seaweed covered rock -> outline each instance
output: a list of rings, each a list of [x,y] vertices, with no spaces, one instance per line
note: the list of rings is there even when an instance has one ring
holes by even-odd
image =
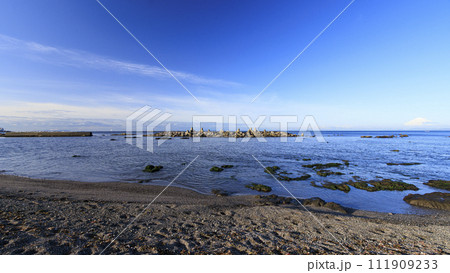
[[[322,188],[324,188],[334,190],[339,190],[347,193],[348,192],[350,191],[350,187],[345,183],[340,183],[340,184],[329,182],[325,182],[320,185],[318,185],[314,182],[311,182],[311,185],[315,187]]]
[[[409,204],[412,205],[417,206],[434,209],[438,209],[450,211],[450,193],[434,192],[433,193],[429,193],[421,195],[419,194],[410,194],[404,197],[403,200]]]
[[[416,191],[419,190],[415,185],[407,183],[400,181],[394,181],[390,179],[385,179],[381,180],[359,181],[354,182],[352,181],[346,182],[347,184],[352,186],[358,189],[366,190],[367,191],[372,192],[384,190],[391,191],[397,191],[412,190]]]
[[[269,174],[274,174],[281,168],[277,166],[273,166],[271,167],[266,167],[264,171],[265,172]]]
[[[298,177],[291,178],[291,177],[280,175],[278,176],[278,180],[285,181],[297,181],[306,180],[312,177],[310,176],[312,175],[306,174],[305,175]]]
[[[215,166],[211,168],[210,171],[213,172],[221,172],[225,169]]]
[[[213,194],[220,197],[227,196],[231,195],[230,194],[229,192],[223,190],[217,189],[212,189],[211,192]]]
[[[283,197],[276,195],[273,194],[269,195],[259,195],[254,197],[258,199],[257,202],[257,204],[262,205],[275,205],[288,204],[292,203],[293,199],[288,197]]]
[[[271,192],[272,190],[272,188],[268,186],[260,184],[255,183],[251,183],[251,184],[246,185],[246,189],[247,188],[258,191],[263,192]]]
[[[379,138],[384,139],[388,138],[392,138],[396,137],[393,135],[388,135],[390,136],[377,136],[374,138]]]
[[[316,164],[310,164],[304,165],[302,166],[306,168],[319,169],[324,169],[334,167],[340,167],[344,164],[340,163],[330,163],[322,164],[318,163]]]
[[[317,207],[321,207],[325,205],[326,203],[325,201],[318,197],[311,197],[313,198],[305,199],[302,202],[303,205],[305,205]]]
[[[344,175],[344,173],[340,172],[335,172],[328,170],[319,170],[316,172],[319,176],[326,177],[330,175]]]
[[[231,165],[222,165],[221,168],[225,169],[229,168],[233,168],[235,166]]]
[[[441,189],[448,190],[450,191],[450,181],[446,180],[429,180],[428,182],[424,183],[424,184],[432,187]]]
[[[147,165],[143,171],[145,172],[149,172],[151,173],[159,171],[164,167],[162,166],[157,166],[151,165]]]

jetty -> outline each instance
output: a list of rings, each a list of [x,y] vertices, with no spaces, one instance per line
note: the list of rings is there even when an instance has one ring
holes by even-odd
[[[238,138],[251,137],[249,138],[258,137],[297,137],[298,135],[287,132],[277,131],[260,131],[256,129],[250,129],[247,131],[241,131],[238,129],[235,131],[222,131],[224,130],[216,131],[209,131],[211,130],[204,131],[202,127],[200,131],[194,131],[192,127],[190,130],[182,131],[160,132],[152,134],[144,135],[142,136],[161,137],[180,137],[184,138],[193,137],[217,137]],[[303,133],[301,136],[304,137]]]
[[[5,132],[4,134],[0,134],[0,137],[88,137],[93,135],[92,132]]]

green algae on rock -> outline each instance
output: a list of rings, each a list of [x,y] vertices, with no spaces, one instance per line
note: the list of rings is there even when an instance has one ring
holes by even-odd
[[[305,175],[298,177],[293,178],[286,176],[280,175],[278,176],[278,180],[285,181],[297,181],[306,180],[312,177],[310,176],[312,175],[306,174]]]
[[[258,191],[265,192],[271,192],[272,190],[272,188],[268,186],[260,184],[255,183],[251,183],[251,184],[246,185],[246,189],[247,188]]]
[[[143,171],[144,172],[149,172],[151,173],[159,171],[164,167],[162,166],[157,166],[151,165],[147,165]]]
[[[339,190],[347,193],[348,192],[350,191],[350,187],[345,183],[340,183],[340,184],[329,182],[325,182],[320,185],[318,185],[314,182],[311,182],[311,185],[315,187],[322,188],[324,188],[334,190]]]
[[[316,172],[319,176],[326,177],[330,175],[344,175],[344,173],[340,172],[335,172],[328,170],[319,170]]]
[[[316,164],[310,164],[304,165],[302,166],[306,168],[319,169],[324,169],[334,167],[340,167],[344,164],[340,163],[330,163],[322,164],[318,163]]]
[[[415,185],[407,183],[400,181],[394,181],[390,179],[385,179],[381,180],[359,181],[354,182],[352,181],[346,182],[346,184],[353,186],[353,187],[371,192],[386,190],[387,191],[399,191],[412,190],[416,191],[419,190]]]
[[[213,172],[221,172],[225,169],[215,166],[211,168],[210,171]]]
[[[281,168],[277,166],[273,166],[271,167],[266,167],[264,171],[265,172],[269,174],[274,174]]]
[[[420,165],[423,163],[411,162],[408,162],[404,163],[385,163],[389,166],[400,166],[398,165],[407,166],[416,165]]]
[[[227,196],[231,195],[230,194],[229,192],[223,190],[217,189],[212,189],[211,192],[213,194],[220,197]]]
[[[448,190],[450,191],[450,181],[446,180],[429,180],[428,182],[424,183],[424,184],[432,187],[441,189]]]

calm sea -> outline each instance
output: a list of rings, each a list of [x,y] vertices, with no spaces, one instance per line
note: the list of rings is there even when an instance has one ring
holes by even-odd
[[[209,194],[212,189],[220,189],[236,194],[260,194],[245,187],[246,184],[254,182],[270,186],[273,190],[270,194],[289,196],[285,189],[267,173],[252,156],[253,155],[266,166],[278,166],[292,177],[311,174],[311,178],[305,181],[281,181],[286,188],[299,198],[319,197],[327,201],[333,201],[352,208],[375,211],[401,213],[426,213],[430,211],[413,207],[402,201],[403,197],[413,191],[393,192],[386,191],[368,192],[352,188],[349,193],[313,187],[311,181],[345,182],[355,176],[365,179],[388,178],[414,184],[421,190],[415,192],[421,194],[437,190],[422,184],[432,179],[450,180],[450,131],[415,132],[376,132],[335,131],[322,133],[328,143],[319,143],[315,138],[308,138],[301,142],[294,142],[295,138],[289,138],[286,144],[275,138],[266,138],[267,142],[262,143],[254,139],[244,143],[239,139],[234,143],[225,138],[202,138],[198,144],[189,139],[172,138],[157,148],[151,153],[126,143],[124,136],[112,136],[112,132],[96,132],[93,137],[69,138],[0,138],[0,169],[2,173],[36,178],[74,180],[92,182],[102,182],[121,181],[135,183],[141,180],[147,180],[146,184],[166,185],[198,155],[198,159],[177,179],[173,185]],[[312,170],[301,166],[305,164],[341,162],[347,159],[351,165],[341,170],[346,175],[321,177]],[[361,139],[360,135],[391,135],[401,133],[409,134],[409,138],[377,139]],[[148,164],[165,166],[159,173],[145,173],[141,170]],[[387,166],[387,162],[417,162],[423,164],[410,166]],[[218,173],[208,171],[213,166],[219,166],[225,164],[235,166]],[[307,162],[302,161],[305,157],[312,160]]]

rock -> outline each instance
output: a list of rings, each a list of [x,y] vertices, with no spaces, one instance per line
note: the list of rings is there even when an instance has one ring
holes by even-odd
[[[372,138],[372,136],[361,136],[361,138]]]
[[[110,141],[116,141],[116,139],[110,139]]]
[[[311,159],[309,158],[303,158],[302,161],[311,161]]]
[[[340,205],[334,202],[329,202],[325,204],[324,207],[328,208],[335,211],[343,213],[347,213],[347,211]]]
[[[230,194],[231,193],[221,190],[217,189],[213,189],[212,188],[211,193],[217,196],[221,196],[219,197],[225,196],[229,196]]]
[[[312,186],[320,188],[324,188],[334,190],[339,190],[347,193],[348,192],[350,191],[350,187],[345,183],[340,183],[340,184],[329,182],[325,182],[321,184],[323,185],[317,185],[314,181],[310,183]]]
[[[288,204],[292,203],[293,199],[288,197],[283,197],[272,194],[270,195],[262,195],[254,196],[258,199],[259,199],[257,203],[263,205],[273,205]]]
[[[394,181],[390,179],[384,179],[382,180],[359,181],[354,182],[352,181],[346,182],[346,184],[350,185],[356,188],[364,190],[371,192],[380,191],[382,190],[395,191],[413,190],[415,191],[419,190],[415,185],[407,183],[400,181]]]
[[[265,172],[269,174],[274,174],[281,168],[277,166],[273,166],[271,167],[266,167],[264,171]]]
[[[220,167],[224,169],[228,168],[232,168],[235,166],[231,165],[223,165]]]
[[[396,137],[393,135],[389,135],[391,136],[377,136],[374,138],[392,138]]]
[[[144,172],[149,172],[151,173],[159,171],[164,167],[162,166],[157,166],[151,165],[147,165],[143,171]]]
[[[399,150],[390,150],[393,152],[399,152]]]
[[[81,155],[75,155],[71,156],[74,158],[83,157]]]
[[[424,184],[432,187],[441,189],[448,190],[450,191],[450,181],[442,180],[429,180],[428,182],[424,183]]]
[[[215,166],[211,168],[210,171],[213,172],[221,172],[225,169]]]
[[[310,176],[312,175],[306,174],[300,177],[291,178],[291,177],[280,175],[278,177],[279,180],[286,181],[297,181],[306,180],[312,177]]]
[[[314,198],[304,199],[302,202],[303,205],[305,205],[317,207],[321,207],[325,205],[326,203],[325,201],[318,197],[312,197]]]
[[[316,172],[319,176],[326,177],[330,175],[344,175],[344,173],[340,172],[335,172],[328,170],[320,170]]]
[[[253,190],[264,192],[268,192],[272,191],[272,188],[268,186],[260,184],[252,183],[247,185],[246,184],[246,188],[249,188]]]
[[[399,136],[402,138],[406,137],[410,137],[406,134],[400,134]]]
[[[411,205],[423,207],[428,208],[446,210],[450,211],[450,193],[434,192],[433,193],[429,193],[421,195],[419,194],[410,194],[404,197],[403,200],[409,204]]]
[[[303,165],[303,167],[315,169],[323,169],[333,167],[340,167],[344,164],[340,163],[329,163],[323,164],[317,163],[319,164],[315,164]]]

